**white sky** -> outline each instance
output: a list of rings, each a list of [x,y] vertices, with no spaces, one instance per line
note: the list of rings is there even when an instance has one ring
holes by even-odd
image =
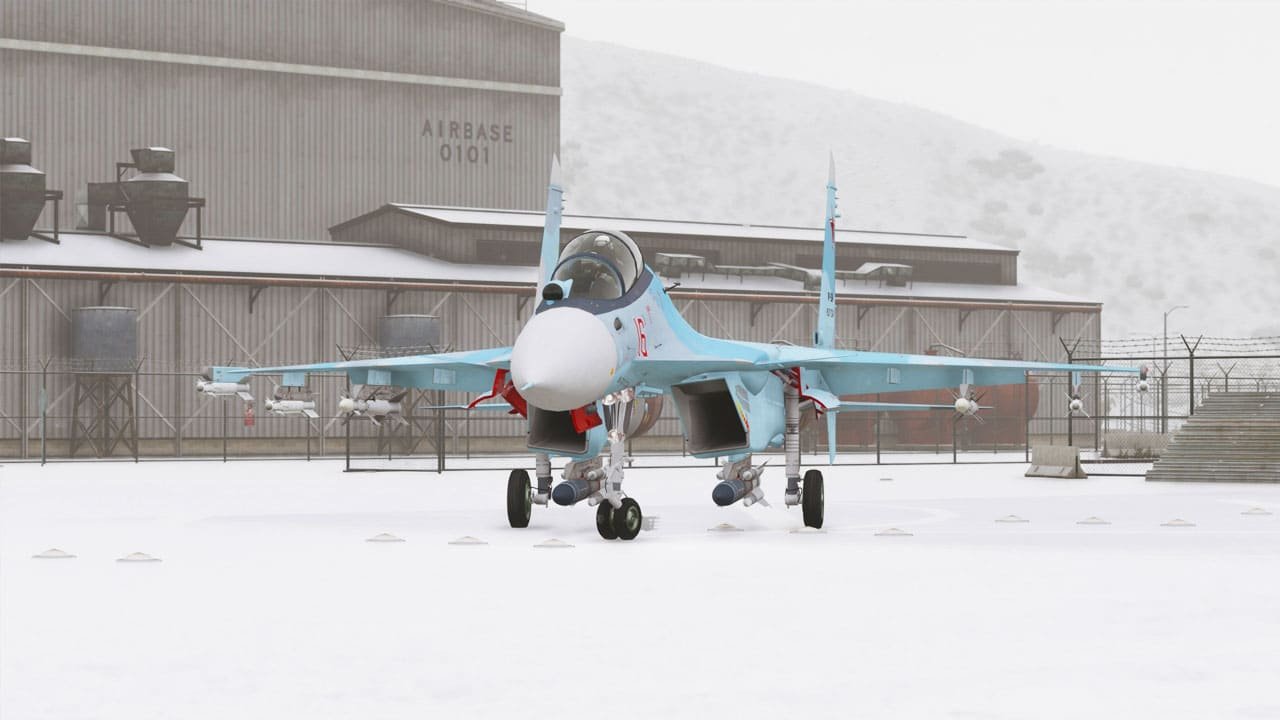
[[[746,71],[798,79],[927,108],[1017,137],[1070,149],[1217,172],[1280,185],[1280,0],[850,0],[842,2],[811,0],[528,0],[529,10],[564,21],[569,35],[688,57]]]

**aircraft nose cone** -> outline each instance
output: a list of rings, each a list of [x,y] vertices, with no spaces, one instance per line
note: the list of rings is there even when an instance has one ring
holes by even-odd
[[[511,372],[514,386],[529,403],[543,410],[565,411],[581,407],[600,398],[611,382],[617,361],[617,351],[612,337],[605,325],[599,318],[583,310],[563,307],[550,309],[535,315],[520,333],[512,349]]]
[[[340,412],[345,414],[353,412],[355,408],[355,403],[353,399],[349,398],[342,398],[337,405]]]

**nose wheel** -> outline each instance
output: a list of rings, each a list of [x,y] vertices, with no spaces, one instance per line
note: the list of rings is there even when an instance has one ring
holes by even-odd
[[[597,507],[596,518],[596,527],[601,537],[607,540],[613,540],[618,538],[618,534],[614,528],[613,524],[614,520],[614,509],[611,504],[607,502],[603,502]]]
[[[615,509],[609,501],[602,502],[597,508],[596,521],[597,530],[603,539],[610,540],[616,539],[627,540],[634,540],[640,532],[643,524],[643,514],[637,501],[630,497],[621,499],[621,506]]]

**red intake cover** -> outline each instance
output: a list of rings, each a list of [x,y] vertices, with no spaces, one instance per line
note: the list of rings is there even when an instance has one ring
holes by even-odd
[[[495,374],[494,383],[490,392],[475,399],[467,407],[472,408],[484,401],[497,397],[501,397],[512,406],[511,414],[517,414],[527,418],[527,402],[514,387],[508,369],[498,369]]]
[[[583,407],[571,410],[570,414],[575,432],[579,434],[583,434],[592,428],[602,424],[603,420],[596,411],[594,403]]]

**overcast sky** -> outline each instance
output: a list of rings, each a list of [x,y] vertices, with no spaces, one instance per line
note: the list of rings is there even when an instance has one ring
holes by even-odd
[[[529,10],[564,21],[569,35],[683,56],[745,71],[804,80],[935,110],[1015,137],[1071,149],[1242,176],[1280,187],[1280,0],[851,0],[840,2],[809,0],[528,0]]]

